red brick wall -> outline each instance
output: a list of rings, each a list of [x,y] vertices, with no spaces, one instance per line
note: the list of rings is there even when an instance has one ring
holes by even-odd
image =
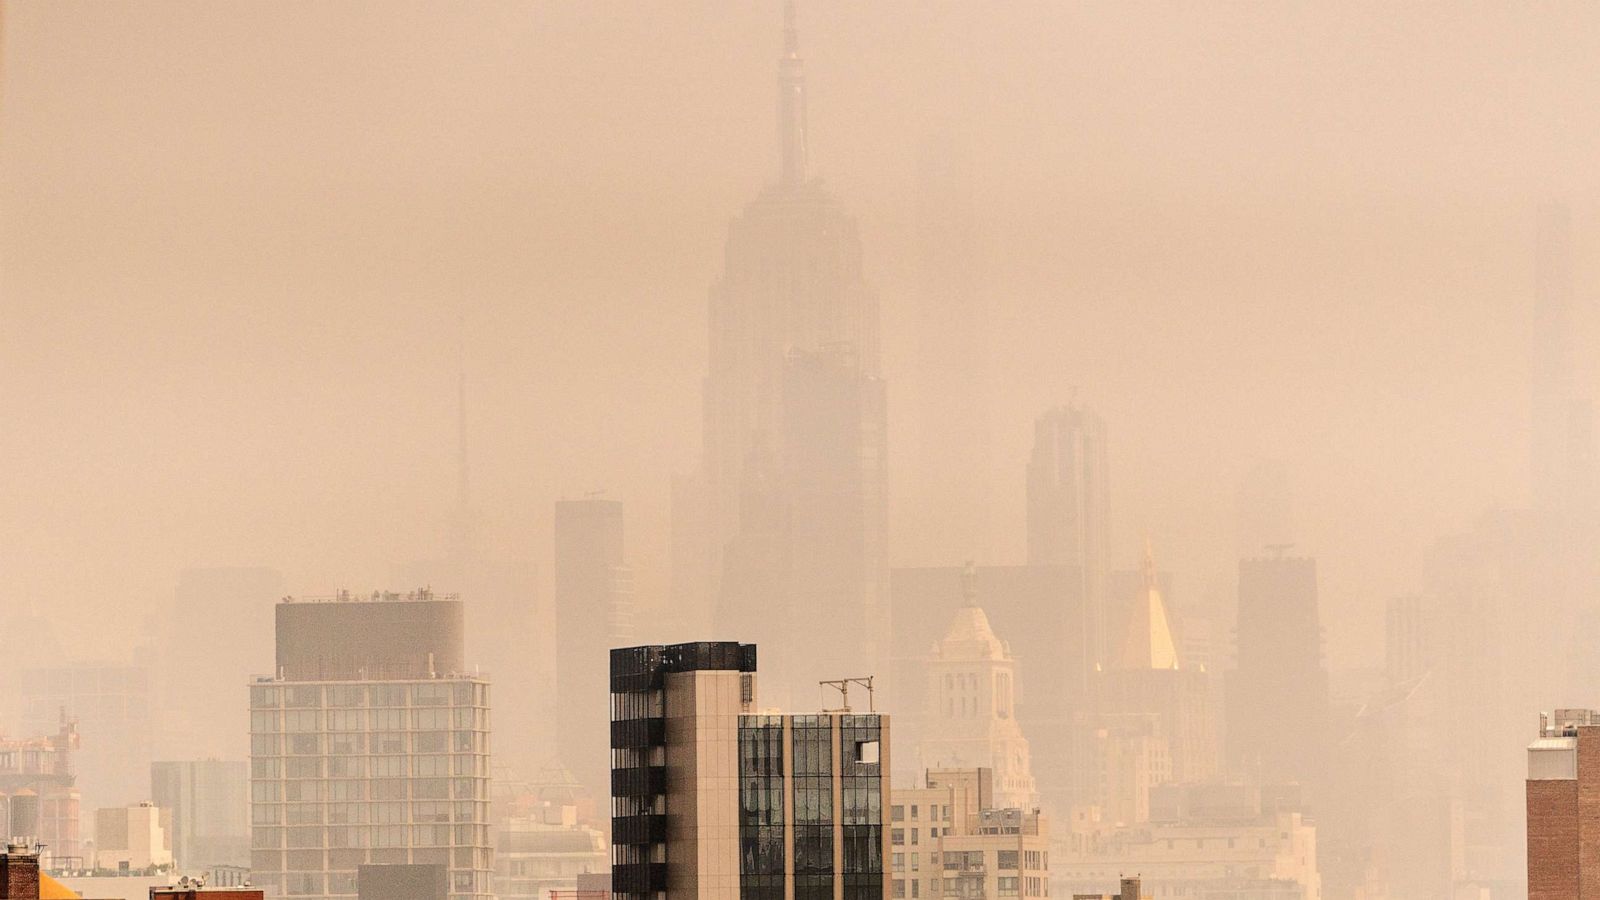
[[[11,855],[0,852],[0,900],[39,900],[39,869],[37,855]]]
[[[1579,890],[1575,897],[1600,899],[1600,727],[1584,726],[1578,729],[1577,769],[1578,775],[1578,794],[1577,803],[1579,871]]]
[[[1573,780],[1528,780],[1527,792],[1528,900],[1580,900],[1579,873],[1578,782]]]

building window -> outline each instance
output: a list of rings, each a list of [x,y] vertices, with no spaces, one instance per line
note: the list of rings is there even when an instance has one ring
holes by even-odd
[[[1002,876],[997,879],[997,892],[999,896],[1019,896],[1019,878],[1015,876]]]
[[[897,898],[906,898],[905,881],[901,879],[893,879],[892,897]]]
[[[892,846],[904,846],[904,829],[898,828],[891,829],[891,842]]]
[[[905,807],[902,805],[891,805],[891,821],[896,822],[900,822],[904,820],[905,812]]]

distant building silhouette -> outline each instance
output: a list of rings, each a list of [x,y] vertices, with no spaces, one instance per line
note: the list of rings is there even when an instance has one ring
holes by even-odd
[[[679,480],[674,489],[674,611],[698,630],[716,624],[757,638],[768,650],[769,687],[797,689],[789,648],[806,647],[806,670],[844,672],[838,666],[873,669],[887,632],[885,400],[879,366],[878,303],[864,276],[858,227],[807,169],[805,82],[792,6],[787,10],[779,77],[779,175],[730,225],[722,276],[710,292],[710,366],[705,380],[703,458],[698,476]]]
[[[1275,556],[1240,561],[1236,667],[1227,678],[1227,740],[1229,761],[1236,771],[1250,774],[1264,783],[1298,782],[1316,786],[1325,774],[1330,721],[1327,671],[1323,663],[1315,559],[1303,557]]]
[[[23,669],[19,678],[22,701],[21,734],[43,734],[56,728],[63,715],[76,721],[82,747],[73,760],[77,786],[94,808],[127,805],[146,799],[145,787],[157,729],[152,712],[151,670],[142,659],[138,664],[115,662],[87,662],[49,665]]]
[[[616,500],[594,497],[578,500],[559,500],[555,505],[554,536],[554,566],[559,749],[562,762],[596,795],[605,795],[608,772],[607,720],[604,704],[608,693],[607,652],[611,647],[623,645],[633,640],[633,576],[625,561],[623,504]]]
[[[1073,405],[1051,409],[1036,420],[1033,448],[1027,470],[1027,528],[1028,562],[1033,565],[1054,564],[1073,566],[1081,578],[1086,617],[1082,640],[1086,642],[1085,657],[1098,664],[1108,657],[1106,599],[1110,539],[1107,441],[1104,420],[1089,410]]]
[[[206,760],[158,761],[151,765],[150,798],[157,806],[170,811],[171,840],[175,865],[184,872],[200,872],[216,866],[248,867],[250,863],[249,787],[248,766],[244,760]]]
[[[1597,497],[1596,442],[1592,399],[1579,391],[1573,369],[1572,308],[1575,294],[1571,213],[1565,204],[1548,204],[1538,210],[1535,244],[1535,285],[1532,344],[1530,348],[1531,428],[1531,478],[1534,509],[1545,511],[1593,513],[1600,507]]]

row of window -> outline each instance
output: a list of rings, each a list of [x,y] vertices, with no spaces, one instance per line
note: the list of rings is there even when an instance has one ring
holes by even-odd
[[[253,803],[302,802],[367,799],[376,800],[404,800],[409,799],[432,800],[488,800],[488,779],[484,777],[463,777],[459,778],[374,779],[359,781],[290,780],[285,781],[267,780],[252,781],[251,795]],[[362,790],[354,785],[368,784],[365,798],[356,796]]]
[[[288,871],[308,872],[317,870],[352,871],[366,864],[428,864],[464,869],[489,870],[493,864],[493,852],[483,847],[459,846],[446,847],[382,848],[291,849],[286,851],[278,849],[255,850],[251,851],[251,866],[254,873],[270,873]]]
[[[256,826],[252,828],[252,848],[256,850],[274,850],[286,848],[370,848],[441,847],[463,846],[489,848],[488,825],[362,825],[358,826],[290,826],[284,827]]]
[[[486,823],[488,819],[488,803],[473,801],[413,801],[409,802],[387,802],[256,804],[252,806],[252,822],[256,825],[363,824],[456,823]]]
[[[256,757],[251,760],[251,777],[257,779],[296,778],[393,778],[409,776],[430,777],[453,775],[474,775],[485,777],[489,775],[488,756],[484,754],[399,754],[390,756],[336,756],[324,758],[320,756]]]
[[[905,845],[907,829],[893,828],[891,832],[891,844],[895,846]],[[909,829],[910,845],[914,846],[919,844],[920,829],[916,828]],[[930,838],[938,838],[941,833],[940,828],[931,826],[928,830]],[[943,833],[947,835],[951,832],[950,827],[945,827]]]
[[[928,807],[930,821],[947,821],[951,814],[951,807],[931,803]],[[907,807],[902,804],[891,805],[891,821],[896,822],[905,821]],[[920,806],[916,804],[910,804],[910,821],[919,821]]]
[[[251,707],[257,709],[284,707],[297,708],[337,707],[472,706],[488,706],[488,685],[481,682],[457,681],[433,681],[420,683],[336,684],[289,684],[255,685],[251,686]]]
[[[1048,882],[1045,878],[1001,876],[996,879],[996,894],[1001,897],[1049,897]],[[942,881],[942,898],[963,898],[967,900],[979,900],[985,896],[981,879],[959,878],[947,878]],[[921,896],[921,881],[914,879],[909,880],[909,896],[907,880],[895,879],[892,884],[891,896],[897,900],[908,897],[915,900]]]
[[[317,709],[255,710],[251,712],[251,731],[256,734],[289,733],[348,732],[462,729],[488,730],[489,711],[481,707],[456,706],[409,709],[345,709],[325,710]]]
[[[392,754],[441,752],[445,751],[487,753],[489,749],[488,733],[481,731],[380,732],[369,734],[362,732],[256,733],[251,736],[252,756],[305,755],[330,755],[345,756],[372,753]]]
[[[1017,871],[1022,868],[1032,871],[1043,871],[1048,869],[1048,852],[1036,850],[1019,851],[1003,849],[996,851],[995,868],[999,871]],[[984,864],[983,850],[945,851],[941,864],[941,855],[937,851],[930,853],[930,865],[951,870],[983,868]],[[897,872],[906,871],[906,854],[902,852],[892,853],[892,869]],[[918,871],[920,867],[920,853],[909,853],[910,871]],[[892,834],[891,845],[898,846]]]

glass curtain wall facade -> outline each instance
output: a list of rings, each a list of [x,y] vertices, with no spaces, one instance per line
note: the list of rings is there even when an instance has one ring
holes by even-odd
[[[884,831],[883,724],[879,716],[829,713],[818,715],[745,715],[739,721],[740,786],[740,900],[880,900],[885,896]],[[792,875],[793,892],[789,894],[785,881]]]
[[[492,853],[489,834],[489,685],[479,677],[454,676],[415,681],[264,682],[251,685],[251,878],[271,897],[352,899],[357,896],[357,869],[364,864],[436,864],[446,866],[451,900],[490,900]]]

